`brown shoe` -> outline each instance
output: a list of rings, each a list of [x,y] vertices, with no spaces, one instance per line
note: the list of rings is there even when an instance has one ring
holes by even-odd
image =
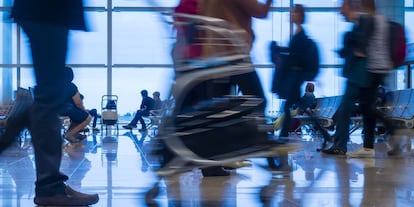
[[[81,141],[87,138],[87,135],[81,134],[77,134],[76,136],[76,140],[77,138],[80,142]]]
[[[52,196],[44,197],[35,197],[34,199],[34,203],[38,205],[47,206],[87,206],[95,204],[99,201],[99,197],[98,194],[85,194],[74,190],[68,186],[66,186],[66,194],[57,194]]]
[[[76,143],[81,141],[85,139],[86,137],[87,139],[87,135],[85,135],[78,133],[73,134],[69,133],[68,133],[64,135],[64,138],[70,142],[71,143]]]
[[[76,134],[71,134],[67,133],[63,135],[64,138],[71,143],[74,143],[79,142],[79,141],[76,136]]]

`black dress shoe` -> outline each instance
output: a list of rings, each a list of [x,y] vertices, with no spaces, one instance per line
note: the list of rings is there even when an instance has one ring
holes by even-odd
[[[95,204],[99,201],[99,197],[98,194],[86,194],[78,192],[74,190],[68,186],[66,186],[66,194],[56,194],[52,196],[42,197],[38,197],[37,195],[34,199],[34,203],[38,205],[45,206],[87,206]]]
[[[327,149],[322,149],[321,151],[326,154],[337,155],[346,155],[346,151],[336,148],[331,148]]]
[[[204,177],[208,177],[223,176],[229,176],[230,174],[230,172],[222,167],[210,167],[202,169],[201,170],[202,174]]]
[[[137,127],[138,126],[134,125],[129,124],[127,125],[121,126],[125,129],[130,129],[131,130]]]

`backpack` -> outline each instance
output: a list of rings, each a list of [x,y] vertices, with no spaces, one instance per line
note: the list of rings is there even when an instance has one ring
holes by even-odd
[[[394,68],[396,68],[400,66],[404,63],[407,53],[407,48],[405,31],[404,26],[396,22],[390,21],[389,22],[389,38],[390,54],[391,58]]]
[[[308,38],[307,39],[306,53],[305,62],[305,72],[304,77],[306,81],[310,81],[315,79],[315,78],[319,72],[319,52],[318,48],[316,44],[312,39]]]

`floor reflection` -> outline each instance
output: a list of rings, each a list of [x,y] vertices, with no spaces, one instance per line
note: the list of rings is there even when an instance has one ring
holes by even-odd
[[[318,137],[303,139],[303,148],[289,154],[289,159],[294,171],[285,175],[269,171],[264,168],[266,159],[251,159],[253,165],[232,171],[231,176],[221,177],[203,177],[199,169],[196,169],[164,179],[158,183],[158,178],[154,172],[160,159],[150,153],[155,139],[150,133],[140,133],[136,130],[132,131],[120,130],[119,133],[102,133],[90,134],[84,142],[73,144],[66,143],[63,147],[62,171],[69,176],[68,184],[77,190],[100,194],[100,202],[94,206],[110,207],[115,206],[147,206],[145,195],[156,183],[158,192],[151,206],[170,207],[182,206],[187,207],[235,206],[240,207],[289,207],[302,206],[306,207],[323,206],[335,207],[396,206],[400,207],[414,206],[414,181],[412,177],[414,170],[414,158],[409,152],[400,157],[390,158],[385,155],[388,146],[382,142],[376,143],[377,159],[348,159],[344,157],[327,156],[315,151],[321,144]],[[6,207],[33,206],[35,172],[33,151],[29,141],[21,145],[15,145],[0,155],[0,205]],[[361,145],[361,138],[359,134],[354,134],[348,147],[352,150]]]

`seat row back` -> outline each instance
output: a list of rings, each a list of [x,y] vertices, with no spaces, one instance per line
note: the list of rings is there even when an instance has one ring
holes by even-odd
[[[390,97],[390,100],[386,103],[384,107],[379,107],[386,115],[386,116],[392,120],[394,125],[399,128],[414,128],[414,89],[404,89],[402,90],[391,91],[387,93],[387,97]]]

